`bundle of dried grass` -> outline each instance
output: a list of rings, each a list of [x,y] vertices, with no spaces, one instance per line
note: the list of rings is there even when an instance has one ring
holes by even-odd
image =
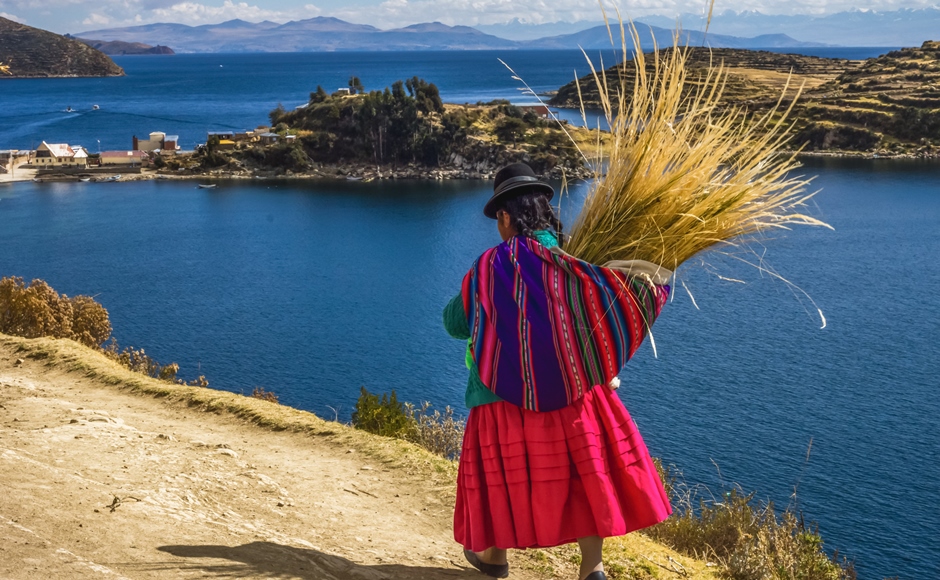
[[[605,174],[598,173],[565,247],[570,254],[597,265],[613,260],[643,259],[673,270],[693,256],[718,244],[738,244],[744,237],[795,224],[829,226],[798,211],[812,194],[805,192],[809,180],[791,175],[798,166],[794,152],[781,152],[789,138],[787,117],[792,107],[782,108],[783,95],[771,112],[751,119],[745,109],[726,106],[721,99],[727,72],[721,64],[713,64],[704,78],[689,78],[686,66],[688,48],[679,46],[679,34],[674,37],[673,50],[644,55],[636,28],[631,24],[625,28],[621,20],[620,29],[624,60],[619,79],[611,79],[592,67],[612,135],[606,155]],[[632,41],[633,65],[628,61],[628,41]],[[647,71],[647,58],[653,58],[652,75]],[[627,83],[627,74],[635,75],[633,83]]]

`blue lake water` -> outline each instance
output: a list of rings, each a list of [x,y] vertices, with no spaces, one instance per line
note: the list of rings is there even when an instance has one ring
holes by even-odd
[[[0,149],[34,149],[44,140],[85,146],[90,152],[130,148],[133,134],[142,137],[155,130],[178,135],[185,150],[205,141],[207,131],[250,129],[268,122],[267,113],[281,103],[288,108],[306,103],[318,84],[331,91],[346,84],[351,75],[359,76],[367,90],[381,89],[398,80],[418,76],[437,84],[445,101],[455,103],[509,99],[517,103],[534,102],[523,86],[498,59],[502,59],[537,93],[551,91],[591,71],[584,54],[577,51],[476,51],[395,53],[381,52],[223,54],[113,57],[126,70],[126,77],[66,79],[5,79],[0,84]],[[888,48],[838,48],[802,49],[808,54],[846,58],[865,58],[884,53]],[[609,66],[616,62],[613,51],[589,53],[595,64]],[[580,121],[580,113],[562,110],[560,116],[573,122]]]
[[[822,330],[814,308],[779,282],[733,260],[710,257],[682,268],[681,277],[694,295],[699,311],[681,287],[654,328],[658,359],[646,344],[624,371],[621,393],[654,454],[680,466],[689,480],[718,488],[731,481],[785,506],[797,484],[799,505],[819,526],[828,546],[856,558],[862,578],[928,578],[937,572],[940,490],[937,377],[940,373],[940,280],[938,224],[940,215],[940,165],[923,163],[813,161],[806,170],[818,176],[817,213],[836,230],[806,229],[766,242],[766,261],[812,296],[829,321]],[[117,339],[144,348],[159,361],[177,361],[187,379],[205,373],[213,387],[247,393],[257,385],[276,392],[285,404],[347,419],[362,385],[374,391],[397,390],[402,399],[461,407],[466,377],[462,343],[446,337],[439,316],[475,256],[498,240],[493,224],[480,213],[492,185],[485,183],[229,182],[214,190],[198,190],[192,183],[22,184],[0,188],[0,274],[45,279],[62,293],[95,295],[110,311]],[[576,188],[563,204],[568,215],[584,190]],[[748,283],[721,281],[708,269]]]
[[[730,481],[786,506],[796,485],[806,518],[818,521],[828,547],[855,558],[862,578],[939,578],[940,433],[935,422],[940,409],[940,265],[940,167],[937,163],[808,161],[806,172],[818,175],[814,211],[836,230],[804,229],[766,242],[768,263],[811,295],[829,320],[821,330],[813,306],[786,285],[736,261],[715,256],[687,265],[681,273],[700,310],[680,287],[654,329],[659,358],[645,345],[624,371],[621,393],[654,454],[682,468],[688,480],[719,488]],[[247,393],[257,385],[276,392],[285,404],[347,419],[362,384],[375,392],[396,389],[403,399],[461,407],[466,378],[462,344],[445,337],[439,315],[475,256],[498,240],[492,223],[480,214],[491,183],[241,181],[202,191],[191,183],[21,184],[0,187],[0,274],[45,279],[62,293],[95,295],[109,310],[118,341],[141,347],[160,361],[178,361],[186,379],[205,374],[213,387]],[[120,58],[129,76],[111,79],[43,79],[0,82],[0,148],[32,148],[40,141],[80,143],[94,149],[128,148],[131,135],[158,130],[180,134],[185,147],[202,140],[207,130],[255,127],[277,103],[300,104],[316,86],[338,87],[355,74],[371,89],[417,74],[438,84],[446,101],[529,100],[496,58],[503,58],[538,91],[551,90],[588,70],[578,52],[356,54],[194,55]],[[585,189],[576,187],[563,206],[569,220]],[[719,279],[713,272],[747,281],[743,285]]]

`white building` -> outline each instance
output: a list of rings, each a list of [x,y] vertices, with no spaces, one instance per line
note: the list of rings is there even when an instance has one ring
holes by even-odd
[[[87,161],[88,155],[84,148],[79,146],[70,146],[66,144],[49,144],[43,141],[36,151],[33,162],[40,167],[87,167]]]

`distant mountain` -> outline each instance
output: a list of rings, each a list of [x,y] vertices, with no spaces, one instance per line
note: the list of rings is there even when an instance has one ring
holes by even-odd
[[[219,24],[194,27],[176,24],[155,24],[84,32],[76,36],[97,38],[105,40],[170,45],[178,52],[200,53],[223,52],[275,52],[362,51],[456,50],[516,48],[515,42],[495,37],[466,26],[451,27],[437,22],[412,25],[408,27],[383,31],[371,26],[351,23],[331,17],[318,17],[299,21],[293,21],[280,25],[268,21],[255,24],[239,20],[230,21]]]
[[[602,25],[602,21],[557,22],[540,24],[535,24],[522,22],[518,19],[514,19],[507,23],[484,25],[476,25],[475,28],[485,33],[511,40],[525,41],[570,34]]]
[[[84,32],[77,35],[86,38],[173,46],[177,52],[203,53],[212,52],[292,52],[449,50],[544,49],[610,48],[606,28],[596,26],[574,34],[525,41],[507,40],[468,26],[450,26],[437,22],[416,24],[398,29],[380,30],[371,26],[351,23],[327,16],[279,24],[268,22],[256,23],[234,20],[219,24],[194,27],[177,24],[155,24]],[[784,35],[749,38],[709,35],[706,43],[715,47],[783,47],[816,46],[821,44],[800,42]],[[671,43],[672,33],[669,29],[650,28],[660,44]],[[703,37],[700,33],[687,33],[690,44],[701,45]]]
[[[122,76],[125,72],[105,54],[81,42],[47,31],[31,27],[0,17],[0,62],[10,66],[11,77],[79,77]],[[2,78],[11,78],[4,74]]]
[[[714,48],[766,48],[828,46],[821,43],[802,42],[783,34],[770,34],[747,38],[727,35],[707,34],[697,31],[683,30],[680,37],[680,44],[687,44],[691,46],[708,46]],[[577,33],[535,40],[522,43],[526,48],[539,49],[611,49],[611,36],[606,25],[601,25]],[[643,49],[653,49],[654,43],[660,47],[673,45],[674,30],[641,23],[636,24]],[[620,46],[619,29],[613,30],[614,41]]]
[[[170,48],[162,45],[152,46],[145,44],[120,41],[104,41],[78,38],[75,39],[88,45],[110,56],[119,55],[171,55],[176,53]]]
[[[887,47],[919,45],[926,40],[935,39],[940,35],[940,6],[919,9],[903,9],[891,11],[854,10],[825,15],[769,15],[754,11],[735,12],[728,11],[714,15],[709,28],[710,32],[725,35],[736,35],[785,34],[801,39],[845,46],[883,46]],[[684,14],[679,17],[685,30],[703,30],[706,19],[700,14]],[[638,19],[644,23],[667,28],[675,27],[676,17],[656,16],[646,16]]]

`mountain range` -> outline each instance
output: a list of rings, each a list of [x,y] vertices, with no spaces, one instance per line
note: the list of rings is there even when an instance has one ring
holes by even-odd
[[[98,41],[119,41],[169,46],[179,53],[302,52],[333,51],[482,50],[489,49],[603,49],[612,47],[606,26],[596,26],[570,34],[559,35],[530,40],[509,40],[466,26],[449,26],[438,22],[417,24],[397,29],[381,30],[369,25],[356,24],[330,17],[317,17],[283,24],[266,21],[256,23],[234,20],[212,25],[191,26],[171,23],[161,23],[83,32],[73,36]],[[705,44],[717,48],[764,48],[826,46],[819,43],[802,42],[783,34],[768,34],[750,38],[728,35],[705,35],[697,31],[686,31],[683,41],[696,46]],[[654,39],[659,45],[672,44],[673,30],[664,27],[640,25],[643,46],[652,48]]]
[[[714,14],[709,26],[710,33],[737,36],[750,36],[772,34],[784,34],[803,40],[812,40],[834,45],[849,46],[892,47],[920,45],[923,41],[940,37],[940,4],[932,7],[886,11],[862,10],[858,9],[823,15],[770,15],[755,11],[726,11]],[[507,23],[476,26],[483,32],[512,40],[525,41],[552,35],[569,34],[602,24],[602,22],[586,21],[571,23],[559,22],[543,24],[526,23],[515,19]],[[679,16],[644,16],[636,18],[639,22],[664,28],[675,28],[678,21],[685,30],[704,30],[706,18],[701,14],[684,13]]]

